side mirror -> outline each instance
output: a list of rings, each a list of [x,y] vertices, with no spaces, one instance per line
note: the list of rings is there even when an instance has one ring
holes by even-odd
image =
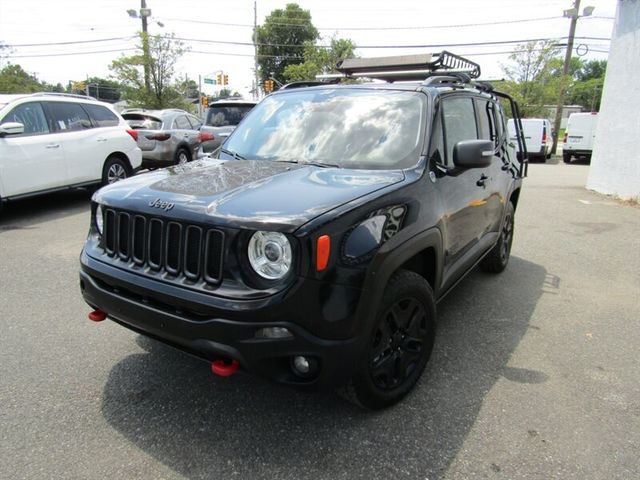
[[[453,151],[453,162],[456,167],[465,168],[484,168],[490,166],[494,153],[494,143],[489,140],[464,140],[455,144]]]
[[[0,136],[3,137],[7,135],[13,135],[20,134],[24,133],[24,124],[17,122],[7,122],[0,125]]]

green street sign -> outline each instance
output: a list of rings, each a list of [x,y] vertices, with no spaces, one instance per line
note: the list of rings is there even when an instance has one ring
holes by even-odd
[[[216,83],[217,82],[213,79],[209,78],[205,78],[204,81],[205,84],[210,84],[215,85]]]

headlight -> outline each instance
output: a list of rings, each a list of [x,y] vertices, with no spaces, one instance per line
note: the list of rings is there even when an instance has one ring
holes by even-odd
[[[283,233],[273,232],[257,231],[251,238],[248,245],[248,258],[251,266],[257,274],[266,279],[271,280],[276,280],[281,279],[286,276],[290,269],[292,261],[292,249],[289,241]]]
[[[103,223],[104,223],[102,207],[99,203],[96,208],[95,217],[95,224],[99,234],[102,235],[103,231]]]

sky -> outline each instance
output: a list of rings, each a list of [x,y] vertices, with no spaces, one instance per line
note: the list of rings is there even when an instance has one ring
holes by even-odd
[[[327,44],[332,36],[351,39],[359,46],[355,54],[366,57],[434,52],[444,49],[466,56],[481,65],[483,79],[504,78],[501,66],[508,62],[508,54],[517,44],[471,45],[451,45],[462,44],[567,37],[570,21],[562,16],[562,11],[572,6],[571,0],[454,0],[447,2],[428,0],[398,0],[382,2],[358,0],[299,0],[297,4],[311,12],[312,21],[322,36],[320,43]],[[0,42],[13,46],[11,56],[3,61],[20,65],[41,80],[66,85],[69,80],[82,80],[90,76],[109,77],[109,63],[121,55],[133,53],[142,23],[127,14],[127,9],[140,9],[139,0],[0,0]],[[149,24],[149,33],[175,33],[191,50],[180,59],[176,70],[180,77],[194,79],[215,76],[216,71],[223,70],[229,77],[229,87],[248,95],[253,77],[253,47],[249,45],[233,45],[215,42],[251,42],[255,3],[251,0],[146,0],[152,14]],[[581,0],[581,9],[587,6],[596,7],[592,16],[579,19],[576,36],[608,39],[611,35],[617,2],[613,0]],[[578,52],[588,59],[606,59],[610,41],[577,39]],[[287,0],[257,0],[257,17],[259,25],[272,10],[285,7]],[[408,45],[435,45],[427,48],[365,48],[375,46],[404,46]],[[216,87],[203,85],[205,93],[214,94]]]

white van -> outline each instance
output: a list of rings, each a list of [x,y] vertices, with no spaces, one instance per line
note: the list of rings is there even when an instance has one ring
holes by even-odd
[[[522,120],[523,131],[525,138],[525,143],[528,154],[529,160],[538,160],[544,162],[551,157],[551,150],[553,142],[551,121],[546,119],[527,118]],[[517,145],[517,142],[513,119],[508,119],[508,128],[511,142]]]
[[[592,152],[598,116],[597,112],[589,113],[574,113],[569,116],[565,133],[563,144],[563,162],[570,163],[572,157],[583,158],[590,161]]]

